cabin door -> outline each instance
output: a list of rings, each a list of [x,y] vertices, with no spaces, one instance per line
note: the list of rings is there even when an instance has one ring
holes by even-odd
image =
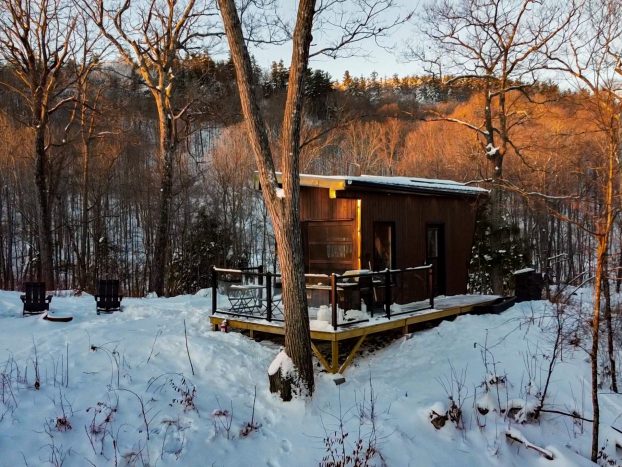
[[[395,267],[395,243],[394,239],[395,225],[393,222],[374,222],[373,226],[374,238],[373,268],[376,272]]]
[[[444,295],[446,292],[446,269],[445,246],[445,240],[444,225],[440,224],[434,224],[426,226],[426,264],[432,264],[433,268],[433,286],[435,295]]]

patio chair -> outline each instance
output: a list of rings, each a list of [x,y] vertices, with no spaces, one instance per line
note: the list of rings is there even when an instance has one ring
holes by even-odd
[[[111,311],[121,310],[121,301],[124,297],[119,294],[119,280],[97,280],[97,295],[95,295],[97,315],[102,311],[110,312]]]
[[[26,282],[24,285],[24,293],[20,297],[24,305],[23,310],[23,315],[42,313],[49,310],[49,305],[53,295],[46,295],[46,286],[44,282]]]

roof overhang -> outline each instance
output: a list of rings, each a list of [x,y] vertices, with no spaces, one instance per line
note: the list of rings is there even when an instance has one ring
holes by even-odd
[[[449,180],[441,180],[405,177],[391,177],[363,175],[359,176],[329,176],[306,174],[300,174],[300,185],[304,187],[310,187],[328,189],[331,198],[350,197],[356,193],[364,192],[390,194],[412,194],[424,196],[476,197],[488,197],[489,191],[485,189]],[[255,172],[255,188],[260,189],[258,174]],[[281,173],[277,173],[277,178],[280,184],[282,180]]]

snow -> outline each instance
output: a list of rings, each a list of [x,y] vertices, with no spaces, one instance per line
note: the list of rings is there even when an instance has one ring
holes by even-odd
[[[349,176],[337,175],[339,176],[330,176],[307,174],[301,174],[300,178],[302,186],[318,186],[322,181],[330,182],[341,181],[348,185],[362,185],[392,187],[411,189],[419,191],[441,192],[452,193],[459,193],[467,195],[478,195],[490,193],[486,189],[450,180],[438,179],[433,179],[399,176],[383,176],[371,175]]]
[[[281,199],[285,198],[285,192],[283,188],[277,188],[276,190],[276,194],[277,198],[281,198]]]
[[[538,423],[516,421],[507,415],[507,407],[530,408],[545,373],[552,343],[546,330],[553,307],[543,301],[521,302],[500,315],[464,315],[404,338],[388,340],[383,348],[364,346],[345,375],[346,382],[338,386],[316,366],[316,389],[313,398],[284,403],[268,391],[267,370],[293,368],[278,344],[266,339],[259,343],[237,332],[213,332],[210,323],[211,295],[208,291],[170,298],[125,298],[122,312],[97,316],[92,295],[53,297],[51,311],[71,313],[75,319],[69,323],[50,323],[39,316],[23,317],[19,293],[0,291],[0,377],[0,417],[0,465],[54,465],[53,459],[64,457],[64,467],[122,465],[195,466],[317,466],[327,450],[323,440],[338,427],[340,409],[349,444],[355,441],[362,420],[367,428],[373,411],[379,448],[388,466],[422,465],[427,466],[589,466],[591,426],[563,416],[543,413]],[[583,350],[567,348],[553,375],[548,405],[563,411],[576,410],[590,419],[589,366]],[[449,407],[447,389],[456,385],[449,383],[452,368],[465,372],[462,398],[463,430],[450,421],[437,431],[429,421],[430,410],[445,413]],[[602,439],[607,453],[617,459],[611,425],[621,429],[616,418],[622,411],[622,402],[604,386],[601,395]],[[550,462],[533,450],[505,440],[506,429],[553,454]],[[529,348],[533,350],[532,389],[528,389],[524,356]],[[505,384],[482,386],[489,374],[505,376]],[[192,374],[184,336],[184,319],[188,330],[188,349],[196,374]],[[361,403],[370,398],[370,379],[373,389],[374,411]],[[40,389],[34,389],[36,360],[40,377]],[[589,306],[589,297],[579,292],[576,300]],[[485,416],[476,411],[475,405],[491,408]],[[483,363],[482,349],[489,353],[487,366]]]
[[[282,375],[287,375],[291,374],[294,370],[294,365],[290,357],[286,354],[284,350],[281,350],[277,355],[270,365],[268,369],[268,375],[275,375],[280,369]]]
[[[486,147],[486,152],[487,156],[491,157],[496,155],[499,151],[499,147],[496,147],[489,143]]]
[[[522,268],[524,269],[517,270],[513,272],[513,275],[517,275],[530,272],[534,272],[535,270],[532,268]]]

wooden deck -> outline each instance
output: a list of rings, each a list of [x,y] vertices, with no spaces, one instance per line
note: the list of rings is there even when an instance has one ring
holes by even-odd
[[[366,337],[369,335],[397,330],[407,334],[410,326],[423,323],[436,321],[472,312],[474,308],[493,304],[502,297],[489,295],[464,295],[440,298],[435,299],[435,308],[412,312],[393,316],[389,319],[383,316],[371,318],[367,321],[349,325],[343,325],[334,331],[328,323],[311,320],[311,336],[313,352],[328,373],[343,373],[352,362]],[[226,319],[230,328],[249,331],[252,338],[255,331],[275,335],[284,335],[284,323],[242,316],[238,317],[216,313],[209,318],[215,330]],[[352,349],[344,361],[340,364],[339,357],[339,348],[341,341],[357,339]],[[331,344],[330,361],[323,355],[317,345],[322,342]]]

